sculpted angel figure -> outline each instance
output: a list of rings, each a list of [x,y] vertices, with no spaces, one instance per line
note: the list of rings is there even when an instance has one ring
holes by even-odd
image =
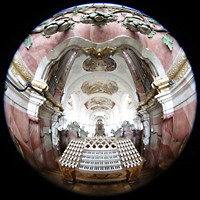
[[[52,140],[54,147],[55,145],[58,151],[59,149],[59,138],[58,131],[59,123],[57,122],[53,122],[52,125],[51,129],[52,133]]]
[[[144,121],[143,124],[143,134],[142,139],[145,146],[144,146],[144,150],[146,145],[148,145],[149,144],[150,130],[149,122],[148,121]]]

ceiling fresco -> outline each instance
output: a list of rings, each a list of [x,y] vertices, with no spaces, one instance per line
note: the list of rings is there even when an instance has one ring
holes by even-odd
[[[104,110],[108,110],[109,108],[105,106],[100,106],[99,105],[92,107],[91,110],[100,110],[100,109]]]
[[[115,105],[115,103],[111,100],[107,98],[101,97],[95,97],[89,100],[84,104],[87,109],[95,110],[98,109],[106,109],[104,110],[112,109]]]
[[[105,93],[111,95],[114,93],[116,93],[118,90],[119,89],[117,83],[113,81],[107,80],[93,80],[91,81],[87,81],[82,84],[81,88],[82,92],[88,94],[88,95],[96,93]]]
[[[104,60],[96,60],[92,58],[89,58],[85,60],[83,64],[83,69],[86,71],[90,72],[105,71],[103,72],[113,71],[115,70],[117,66],[115,61],[113,59],[109,58],[108,58]]]

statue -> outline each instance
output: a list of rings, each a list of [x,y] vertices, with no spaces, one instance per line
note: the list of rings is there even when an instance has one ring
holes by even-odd
[[[119,130],[118,128],[116,132],[114,132],[114,136],[117,138],[120,138],[123,134],[123,128],[119,128]]]
[[[51,129],[52,133],[52,140],[54,147],[55,145],[58,151],[59,149],[59,138],[58,131],[59,123],[57,122],[53,122],[52,125]]]
[[[114,129],[111,129],[110,133],[108,133],[108,137],[114,137]]]
[[[87,137],[93,137],[94,134],[90,132],[86,131],[87,135]]]
[[[148,145],[149,144],[150,130],[149,122],[148,121],[144,121],[143,124],[143,134],[142,139],[145,146],[144,146],[144,150],[146,145]]]
[[[80,128],[78,132],[79,132],[79,136],[80,138],[84,138],[88,136],[86,135],[90,134],[84,131],[84,130]]]

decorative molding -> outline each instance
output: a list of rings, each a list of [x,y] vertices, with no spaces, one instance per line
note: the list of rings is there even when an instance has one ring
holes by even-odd
[[[169,89],[168,87],[168,89],[163,92],[162,92],[155,96],[155,99],[162,105],[163,117],[162,116],[163,120],[168,119],[174,116],[174,107],[171,93]]]
[[[43,97],[38,95],[38,94],[31,93],[29,100],[29,102],[27,108],[27,113],[30,119],[34,121],[38,121],[39,119],[39,109],[41,105],[45,102],[46,98]]]
[[[159,102],[162,107],[163,116],[163,120],[167,119],[173,116],[174,114],[174,108],[173,104],[172,97],[169,86],[169,78],[166,76],[168,75],[165,75],[161,77],[158,77],[154,80],[152,84],[152,88],[150,92],[147,96],[145,100],[139,103],[138,106],[137,111],[145,109],[150,109],[153,105],[153,107],[156,105],[155,102]]]
[[[170,69],[167,73],[167,75],[169,79],[169,80],[174,79],[185,64],[187,61],[188,65],[189,65],[187,58],[183,50],[181,49],[179,54],[176,60],[173,64]],[[189,66],[187,66],[186,68],[185,66],[182,72],[186,72],[188,70]]]
[[[184,76],[189,69],[190,68],[191,68],[189,63],[187,60],[178,72],[173,78],[173,81],[176,83],[180,81]]]
[[[23,112],[25,112],[27,111],[27,107],[29,99],[31,93],[30,90],[27,90],[22,93],[18,92],[14,87],[7,83],[8,87],[4,94],[5,100],[11,104],[12,106],[13,102],[14,99],[15,103],[15,106],[17,106],[17,108]],[[17,80],[13,74],[9,71],[7,75],[7,76],[17,87],[21,88],[22,86]]]
[[[41,107],[39,112],[39,116],[45,119],[51,120],[53,121],[57,121],[59,116],[63,113],[60,110],[56,109],[55,108],[55,107],[48,104],[46,100]]]
[[[175,109],[178,109],[183,107],[195,100],[197,99],[196,89],[196,85],[194,77],[194,75],[191,68],[189,68],[189,70],[185,73],[184,78],[181,79],[178,83],[179,84],[174,84],[172,88],[170,88],[171,94],[172,96]]]
[[[48,87],[47,83],[41,80],[34,79],[33,78],[32,83],[35,89],[39,90],[43,95],[44,93],[44,96],[47,100],[47,104],[52,107],[56,110],[59,111],[63,111],[63,109],[62,104],[55,100],[53,96],[52,96],[48,90],[49,87]]]
[[[63,19],[65,20],[55,21],[51,21],[51,22],[44,26],[44,30],[43,30],[42,34],[46,36],[47,37],[51,37],[48,35],[52,35],[56,33],[56,32],[60,32],[70,29],[72,29],[73,25],[74,23],[75,25],[75,22],[68,19]]]
[[[158,93],[160,93],[164,91],[165,89],[169,88],[169,79],[167,75],[165,75],[161,77],[156,77],[156,78],[152,83],[151,85],[153,89],[156,89]]]
[[[108,47],[103,47],[105,48],[101,49],[102,48],[96,49],[93,47],[86,48],[82,48],[82,50],[85,54],[90,56],[92,58],[99,60],[104,60],[110,56],[110,55],[114,55],[115,51],[116,53],[117,47],[112,47],[106,46]]]
[[[166,44],[168,48],[172,51],[173,47],[173,38],[169,36],[169,32],[164,28],[155,20],[145,14],[134,9],[131,9],[127,7],[114,5],[113,6],[104,4],[98,5],[93,4],[93,5],[73,7],[74,8],[67,9],[55,15],[51,18],[47,20],[40,24],[37,28],[32,31],[32,34],[36,33],[40,33],[47,38],[54,34],[58,32],[67,31],[74,28],[76,24],[81,23],[87,24],[91,24],[94,26],[100,26],[106,25],[111,22],[116,22],[121,23],[122,26],[134,32],[139,32],[142,34],[148,35],[148,38],[152,38],[157,32],[161,32],[166,33],[162,37],[162,41]],[[24,42],[28,51],[33,42],[30,34]],[[117,20],[120,16],[121,20]]]
[[[15,55],[15,57],[14,55],[10,68],[11,66],[11,71],[16,78],[17,78],[18,74],[19,75],[26,81],[32,82],[30,81],[32,81],[34,76],[31,74],[23,63],[18,54],[17,52]]]
[[[32,86],[36,88],[40,91],[43,92],[47,92],[48,90],[48,86],[46,82],[39,80],[33,79],[31,83],[32,83]]]
[[[29,100],[29,102],[27,108],[27,113],[29,117],[32,121],[39,122],[40,117],[48,119],[55,121],[57,121],[58,117],[63,113],[58,108],[54,106],[49,106],[51,105],[47,104],[46,98],[45,98],[33,93],[31,93]]]
[[[49,51],[45,57],[43,58],[39,64],[35,74],[35,78],[45,80],[51,66],[56,62],[68,51],[73,48],[74,49],[81,49],[82,47],[86,48],[93,47],[96,49],[102,49],[107,46],[112,47],[117,47],[117,50],[119,49],[128,48],[132,49],[138,57],[146,62],[155,76],[161,76],[165,74],[162,64],[158,58],[150,49],[146,48],[139,42],[135,39],[127,36],[118,36],[112,39],[102,43],[95,43],[80,37],[76,36],[74,37],[65,39],[65,40],[55,47],[53,51]]]
[[[52,103],[47,103],[50,105],[54,104],[53,105],[53,108],[57,110],[63,111],[63,109],[62,104],[55,100],[53,96],[51,95],[49,91],[47,91],[44,93],[45,97]]]
[[[106,12],[96,11],[90,14],[84,15],[81,16],[80,22],[88,24],[91,24],[99,26],[106,25],[107,23],[117,21],[118,17],[119,16]]]
[[[152,88],[150,92],[149,92],[147,96],[144,100],[139,102],[138,105],[137,111],[144,109],[147,107],[148,107],[149,103],[150,105],[154,99],[154,97],[157,93],[156,89],[154,89]]]
[[[138,113],[139,117],[141,118],[141,122],[148,121],[150,118],[150,116],[146,109],[141,109],[143,110],[139,110]]]
[[[162,35],[162,40],[170,50],[171,52],[173,49],[173,43],[174,39],[169,36],[167,31],[166,35]]]
[[[33,40],[30,36],[32,35],[29,35],[24,41],[24,43],[27,49],[29,50],[29,49],[33,42]]]

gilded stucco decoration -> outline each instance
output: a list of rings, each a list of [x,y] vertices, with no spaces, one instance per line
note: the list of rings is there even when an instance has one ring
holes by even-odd
[[[28,69],[23,63],[18,54],[16,53],[11,64],[10,68],[12,73],[16,78],[19,76],[25,81],[29,81],[35,89],[43,94],[47,100],[46,99],[47,104],[54,108],[56,110],[58,110],[63,111],[62,104],[56,101],[53,96],[49,93],[48,88],[48,84],[45,82],[41,80],[36,80]]]
[[[115,53],[117,49],[117,47],[111,47],[107,46],[107,47],[102,48],[104,49],[98,48],[100,49],[95,49],[94,47],[84,48],[82,48],[82,50],[86,55],[91,57],[91,58],[99,60],[103,60],[107,58]]]
[[[157,93],[158,94],[156,90],[157,89],[153,89],[153,87],[150,92],[148,94],[146,98],[138,103],[138,106],[137,111],[144,109],[154,101],[154,97]]]
[[[159,92],[162,92],[167,88],[169,87],[169,79],[167,75],[165,75],[161,77],[158,77],[153,81],[151,85],[153,89],[156,89],[158,93]]]
[[[33,80],[33,76],[29,71],[25,65],[23,63],[22,59],[20,59],[19,55],[16,53],[12,61],[11,66],[11,71],[16,77],[17,79],[18,74],[23,80],[31,82]]]
[[[168,72],[167,75],[171,81],[172,78],[174,82],[178,82],[184,75],[190,67],[190,65],[185,54],[183,50],[180,50],[179,56],[178,57]]]
[[[190,67],[190,65],[188,61],[186,61],[179,71],[173,79],[174,82],[176,83],[181,80],[186,73]]]
[[[81,88],[82,92],[87,94],[90,95],[96,93],[103,93],[107,94],[112,95],[112,94],[117,92],[119,88],[118,87],[117,83],[113,81],[105,80],[90,80],[92,81],[87,81],[82,84]]]
[[[163,32],[162,39],[171,52],[173,49],[173,38],[169,36],[169,32],[158,23],[157,21],[143,13],[133,9],[127,7],[121,6],[106,6],[105,4],[97,5],[94,4],[89,6],[82,6],[70,8],[63,11],[54,15],[54,16],[40,24],[39,26],[32,31],[32,34],[36,33],[40,33],[47,38],[54,34],[58,32],[67,31],[74,28],[78,23],[89,24],[100,27],[109,23],[116,22],[133,32],[140,32],[140,33],[148,36],[148,38],[152,38],[157,32]],[[33,42],[30,34],[24,42],[28,51]]]
[[[103,97],[95,97],[89,100],[84,104],[87,109],[95,110],[96,109],[113,109],[115,105],[115,103],[111,100],[107,98]]]
[[[39,91],[44,94],[44,96],[46,99],[46,103],[52,107],[56,110],[60,111],[64,111],[63,110],[62,104],[54,99],[54,98],[48,90],[49,88],[46,82],[45,82],[41,80],[39,80],[33,79],[32,82],[31,81],[33,87]]]
[[[169,89],[169,79],[165,74],[164,76],[158,77],[153,81],[151,85],[152,85],[152,87],[150,91],[147,95],[147,97],[143,100],[139,102],[137,110],[139,111],[139,110],[147,108],[148,106],[154,102],[154,98],[157,94],[162,93]]]

